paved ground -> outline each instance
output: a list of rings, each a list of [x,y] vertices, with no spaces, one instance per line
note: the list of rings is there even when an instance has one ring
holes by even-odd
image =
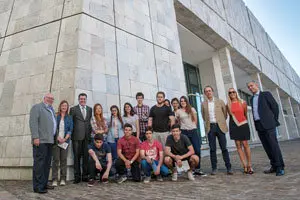
[[[166,181],[161,183],[153,181],[150,184],[127,182],[121,185],[114,183],[110,183],[105,185],[101,184],[89,189],[84,183],[78,185],[74,185],[69,182],[67,186],[57,188],[45,195],[41,195],[33,193],[30,181],[0,181],[0,199],[22,199],[26,200],[33,199],[43,199],[47,200],[54,199],[91,199],[95,198],[104,199],[153,199],[242,199],[300,199],[300,174],[299,170],[300,166],[300,140],[281,142],[283,154],[286,164],[286,175],[282,177],[277,177],[274,175],[266,175],[261,172],[268,166],[267,157],[261,147],[252,148],[253,166],[256,173],[253,175],[246,175],[242,174],[238,157],[235,151],[231,153],[231,158],[235,174],[232,176],[225,175],[225,171],[224,164],[221,160],[221,155],[218,155],[220,172],[216,176],[196,177],[196,182],[190,182],[182,177],[176,182]],[[209,158],[205,157],[202,162],[204,171],[209,172],[210,169]]]

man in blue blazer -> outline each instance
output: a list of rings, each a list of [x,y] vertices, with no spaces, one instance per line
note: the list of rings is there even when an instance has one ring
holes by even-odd
[[[259,91],[258,84],[254,81],[252,81],[247,84],[249,90],[253,93],[253,97],[251,99],[251,103],[253,115],[255,126],[262,144],[270,160],[271,165],[270,169],[264,171],[264,173],[275,173],[276,171],[276,176],[280,176],[284,175],[284,164],[280,148],[278,142],[276,134],[276,127],[280,125],[278,121],[279,112],[279,108],[277,103],[271,93],[267,91]]]

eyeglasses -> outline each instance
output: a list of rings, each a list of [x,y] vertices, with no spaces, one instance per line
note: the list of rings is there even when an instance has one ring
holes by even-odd
[[[228,94],[235,94],[237,92],[235,91],[232,91],[228,92]]]

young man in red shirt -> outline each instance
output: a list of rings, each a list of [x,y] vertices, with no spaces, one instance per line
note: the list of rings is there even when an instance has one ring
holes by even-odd
[[[138,160],[139,158],[139,152],[140,150],[139,141],[136,137],[132,136],[132,125],[131,125],[127,123],[124,126],[124,136],[118,140],[117,148],[118,158],[115,163],[117,172],[118,173],[120,177],[118,181],[116,182],[121,183],[127,180],[127,176],[125,174],[125,169],[130,170],[134,181],[139,182],[141,177],[140,169]]]
[[[161,175],[166,176],[169,174],[168,169],[163,163],[163,158],[164,160],[163,153],[163,148],[161,143],[157,140],[153,138],[153,131],[151,127],[147,127],[145,135],[146,136],[146,140],[141,144],[140,156],[142,160],[141,163],[142,169],[144,173],[146,176],[144,180],[144,183],[149,183],[151,179],[151,173],[152,169],[153,171],[156,176],[158,181],[163,181]]]

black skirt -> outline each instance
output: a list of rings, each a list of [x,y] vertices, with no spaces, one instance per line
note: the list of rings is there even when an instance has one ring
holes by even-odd
[[[250,131],[248,123],[244,124],[240,126],[237,126],[233,119],[232,120],[232,116],[230,116],[229,128],[230,138],[230,139],[235,140],[243,141],[244,140],[250,140]]]

